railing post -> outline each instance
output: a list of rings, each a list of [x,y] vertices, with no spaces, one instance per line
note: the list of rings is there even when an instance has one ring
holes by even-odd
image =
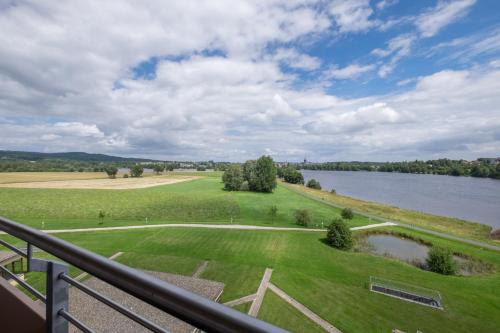
[[[68,323],[66,319],[59,315],[59,311],[62,310],[68,311],[68,284],[63,280],[59,278],[60,274],[68,274],[68,266],[65,264],[49,261],[47,264],[47,286],[46,290],[47,294],[46,309],[46,333],[68,333]]]
[[[29,243],[27,243],[27,272],[31,272],[31,263],[33,251],[32,245]]]

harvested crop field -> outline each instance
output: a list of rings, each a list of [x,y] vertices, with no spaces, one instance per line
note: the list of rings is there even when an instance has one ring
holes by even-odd
[[[101,179],[108,178],[104,172],[0,172],[0,184],[16,183],[31,182],[42,182],[49,181],[66,180],[89,179]]]
[[[155,186],[172,184],[201,178],[194,176],[158,176],[156,177],[124,178],[108,179],[110,178],[98,179],[87,179],[65,180],[40,181],[9,183],[0,184],[0,187],[19,188],[34,188],[57,189],[132,189],[153,187]]]

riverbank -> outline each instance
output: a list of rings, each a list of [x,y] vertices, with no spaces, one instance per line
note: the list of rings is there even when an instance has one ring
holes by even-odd
[[[339,207],[348,207],[362,214],[375,219],[390,220],[424,228],[457,236],[467,238],[484,241],[493,244],[500,244],[500,242],[491,240],[489,236],[492,229],[490,226],[449,217],[439,216],[401,208],[358,199],[350,197],[319,190],[314,190],[303,186],[281,182],[282,185],[288,188],[307,195],[332,204]]]

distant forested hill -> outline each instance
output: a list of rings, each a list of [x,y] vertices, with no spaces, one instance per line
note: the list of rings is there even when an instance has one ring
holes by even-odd
[[[0,160],[25,160],[29,161],[52,160],[58,159],[59,160],[75,161],[94,162],[143,162],[156,161],[151,159],[129,158],[100,154],[91,154],[83,152],[46,153],[36,152],[14,151],[0,150]]]

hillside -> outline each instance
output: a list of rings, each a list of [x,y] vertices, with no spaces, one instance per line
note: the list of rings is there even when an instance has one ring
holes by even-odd
[[[131,158],[100,154],[93,154],[82,152],[72,152],[50,153],[33,152],[0,150],[0,159],[7,160],[26,160],[31,161],[50,160],[57,159],[61,160],[95,162],[143,162],[156,161],[151,159]]]

